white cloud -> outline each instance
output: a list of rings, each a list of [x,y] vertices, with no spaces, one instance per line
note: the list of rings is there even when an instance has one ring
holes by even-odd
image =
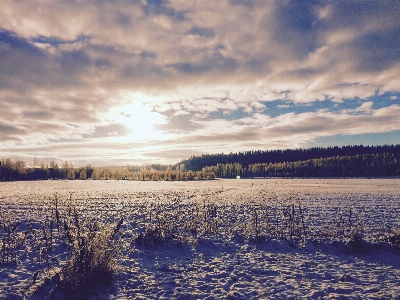
[[[367,114],[373,111],[372,110],[373,102],[371,101],[367,101],[369,102],[364,102],[361,106],[355,109],[356,112],[362,112]]]

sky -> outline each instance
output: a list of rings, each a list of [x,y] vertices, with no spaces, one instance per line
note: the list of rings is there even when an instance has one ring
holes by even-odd
[[[90,163],[95,166],[113,165],[174,164],[193,155],[265,150],[355,145],[400,144],[400,1],[355,1],[167,0],[98,1],[48,0],[3,0],[0,9],[0,158],[22,159],[29,164],[35,157],[40,161],[73,162],[77,167]]]

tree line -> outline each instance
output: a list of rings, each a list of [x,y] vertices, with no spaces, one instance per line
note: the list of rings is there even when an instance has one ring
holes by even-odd
[[[346,157],[344,156],[352,157],[357,155],[361,155],[386,154],[384,153],[393,154],[400,153],[400,145],[365,146],[361,145],[354,145],[356,146],[330,147],[325,148],[319,147],[315,147],[307,149],[292,149],[280,150],[258,151],[252,151],[224,154],[204,154],[200,156],[193,156],[186,160],[182,160],[179,164],[184,164],[187,169],[198,171],[208,166],[215,166],[219,164],[234,164],[238,163],[247,168],[249,165],[262,164],[305,161],[313,159],[318,159],[336,157]]]
[[[271,163],[263,163],[251,164],[246,167],[239,163],[218,164],[215,166],[209,166],[202,169],[206,172],[213,172],[217,178],[235,178],[239,176],[242,178],[246,178],[297,177],[375,177],[400,176],[400,153],[377,153],[375,154],[366,154],[350,156],[338,156],[325,158],[311,159],[303,161]]]
[[[47,180],[51,179],[56,180],[84,180],[88,179],[97,180],[126,180],[157,181],[161,180],[170,181],[215,179],[215,174],[205,170],[195,171],[187,170],[183,164],[174,167],[170,166],[155,164],[143,167],[132,166],[122,167],[94,167],[89,164],[84,167],[74,167],[73,163],[66,161],[60,166],[53,161],[48,165],[42,162],[38,164],[36,163],[29,167],[27,167],[25,162],[20,160],[13,161],[9,158],[0,160],[0,181]]]
[[[262,151],[252,151],[241,153],[237,153],[194,156],[175,165],[154,164],[147,166],[106,167],[94,167],[89,164],[83,167],[75,167],[72,162],[66,161],[60,166],[53,161],[49,164],[41,163],[35,158],[33,164],[29,167],[22,160],[1,159],[0,164],[0,181],[63,179],[75,180],[80,179],[107,180],[111,179],[126,180],[159,181],[202,180],[218,178],[235,178],[239,176],[243,178],[294,177],[369,177],[400,176],[400,145],[385,145],[383,146],[354,146],[284,150]]]

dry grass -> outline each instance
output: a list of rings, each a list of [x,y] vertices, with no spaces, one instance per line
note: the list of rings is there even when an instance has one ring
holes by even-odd
[[[21,241],[18,234],[18,226],[17,222],[13,222],[9,220],[0,220],[0,264],[5,265],[13,265],[17,264],[17,249]]]
[[[117,260],[119,252],[119,233],[123,220],[122,218],[114,228],[107,226],[100,227],[97,223],[85,223],[79,220],[79,216],[75,212],[73,220],[64,222],[64,229],[72,248],[72,253],[61,273],[58,289],[64,293],[68,298],[73,299],[86,298],[91,291],[99,285],[111,285],[117,268]]]

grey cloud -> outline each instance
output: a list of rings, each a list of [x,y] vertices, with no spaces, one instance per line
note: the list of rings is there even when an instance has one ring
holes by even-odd
[[[146,59],[148,58],[153,59],[157,57],[156,53],[148,51],[144,51],[140,53],[140,57]]]
[[[183,115],[177,116],[173,116],[172,111],[170,112],[165,112],[162,114],[168,116],[169,123],[167,124],[159,125],[155,125],[155,129],[164,131],[169,132],[169,131],[173,132],[177,131],[182,132],[180,131],[187,132],[192,132],[198,129],[204,128],[203,127],[203,126],[199,124],[192,121],[192,116]]]
[[[373,73],[381,72],[399,63],[400,59],[400,21],[398,28],[392,28],[379,33],[373,32],[362,36],[352,41],[349,46],[353,49],[353,56],[356,60],[358,70],[365,72],[375,72]]]
[[[99,118],[98,113],[107,111],[107,102],[100,96],[93,96],[85,98],[85,95],[78,95],[74,97],[64,97],[57,95],[53,97],[53,106],[46,109],[54,115],[57,120],[67,122],[78,123],[86,123],[90,122],[97,123],[99,122]],[[112,104],[111,100],[108,104]]]
[[[29,53],[34,56],[37,57],[43,57],[45,56],[45,52],[41,50],[34,46],[25,39],[18,36],[18,35],[11,31],[3,29],[0,29],[1,52],[2,54],[9,53],[9,50],[20,51],[24,51],[25,53]]]
[[[318,36],[319,37],[320,28],[317,24],[318,20],[315,11],[315,6],[308,1],[292,1],[288,2],[280,1],[275,1],[276,5],[272,21],[267,16],[266,26],[273,28],[272,33],[275,42],[279,43],[283,55],[292,60],[301,60],[306,58],[308,54],[314,51],[321,46]]]
[[[56,37],[46,37],[41,35],[37,37],[32,38],[31,41],[35,43],[45,44],[49,44],[55,47],[66,44],[73,44],[79,42],[87,41],[91,38],[90,37],[83,34],[81,34],[73,40],[64,40],[60,38]]]
[[[284,37],[286,30],[293,31],[299,33],[305,34],[309,34],[313,29],[314,31],[315,23],[318,20],[314,10],[315,4],[319,2],[306,1],[308,2],[300,1],[288,1],[290,2],[277,1],[278,4],[275,11],[276,17],[280,22],[279,23],[283,30],[281,33]]]
[[[146,5],[142,6],[142,9],[145,14],[150,15],[154,14],[157,15],[164,15],[174,19],[174,20],[178,21],[182,21],[186,19],[184,11],[180,11],[175,9],[175,8],[168,6],[168,1],[162,0],[146,0]]]
[[[268,63],[263,59],[259,58],[251,58],[247,60],[243,63],[243,65],[244,69],[248,72],[251,72],[257,74],[268,74],[270,70],[269,69]]]
[[[82,50],[74,50],[72,51],[66,51],[62,52],[60,57],[59,60],[60,66],[61,64],[62,71],[68,74],[85,71],[83,70],[88,67],[92,64],[90,57]]]
[[[1,113],[0,116],[0,121],[12,122],[13,126],[3,127],[2,141],[11,140],[11,135],[15,135],[16,137],[29,139],[33,136],[37,136],[36,141],[52,138],[50,136],[64,137],[73,135],[80,136],[87,129],[83,129],[82,125],[88,128],[92,127],[88,123],[95,124],[101,123],[96,112],[108,109],[103,105],[108,105],[102,101],[96,102],[99,100],[103,100],[100,96],[96,97],[86,97],[79,98],[79,95],[72,97],[61,96],[53,94],[50,94],[36,99],[30,98],[2,97],[7,101],[0,104]],[[72,127],[66,123],[73,123]],[[6,133],[7,137],[3,137]],[[63,125],[64,121],[66,125]]]
[[[251,7],[253,7],[254,3],[258,1],[250,0],[229,0],[229,3],[234,6],[239,5]]]
[[[298,115],[292,115],[292,122],[280,122],[263,130],[269,137],[282,137],[289,138],[290,136],[303,135],[309,135],[313,137],[322,136],[329,136],[340,133],[345,134],[351,134],[373,132],[385,132],[398,129],[399,122],[397,115],[400,107],[394,104],[393,106],[374,111],[371,115],[365,115],[359,114],[355,115],[351,114],[344,115],[328,113],[317,114],[311,113],[306,113]]]
[[[327,34],[332,34],[341,30],[350,30],[354,33],[354,37],[350,40],[332,46],[337,54],[339,60],[347,61],[349,65],[354,65],[353,72],[371,72],[375,73],[382,72],[395,65],[400,60],[400,21],[398,17],[398,12],[400,8],[400,3],[396,2],[360,1],[348,1],[339,3],[338,2],[331,6],[331,16],[322,21]],[[325,34],[326,33],[321,33],[321,37]]]
[[[160,6],[168,2],[165,0],[146,0],[147,4],[151,6]]]
[[[212,46],[215,50],[209,51],[210,47],[192,49],[187,45],[175,45],[178,53],[192,53],[187,60],[184,55],[177,61],[171,63],[163,64],[165,57],[171,55],[162,48],[150,47],[138,49],[133,53],[120,47],[104,44],[96,44],[96,31],[90,36],[82,34],[71,40],[65,40],[55,37],[40,36],[33,39],[35,42],[52,44],[56,46],[78,42],[80,46],[73,50],[60,50],[55,56],[29,44],[29,41],[19,37],[19,43],[34,53],[42,53],[42,59],[31,58],[26,66],[33,66],[30,73],[25,69],[19,71],[15,70],[16,76],[25,74],[27,85],[55,87],[76,86],[80,88],[96,85],[115,87],[127,87],[134,79],[137,87],[173,88],[177,81],[182,80],[186,84],[213,71],[224,77],[212,79],[222,81],[240,72],[242,81],[250,81],[270,75],[280,75],[270,67],[272,63],[286,60],[290,67],[285,72],[293,74],[293,79],[306,75],[312,79],[312,73],[317,69],[305,68],[296,76],[300,66],[295,62],[304,58],[319,47],[323,41],[320,26],[331,28],[330,21],[317,19],[316,10],[322,7],[321,2],[316,4],[291,2],[285,3],[277,2],[270,6],[274,8],[273,13],[266,15],[264,23],[250,24],[263,31],[247,29],[242,33],[251,32],[240,36],[240,44],[234,45],[221,40]],[[380,32],[365,35],[347,46],[347,55],[342,58],[351,61],[353,57],[359,60],[358,66],[381,71],[392,65],[398,57],[397,40],[387,38],[393,36],[400,36],[395,29],[385,35]],[[210,27],[190,26],[186,33],[207,37],[215,37],[216,25],[212,23]],[[168,10],[171,4],[161,1],[150,2],[146,6],[161,10]],[[246,52],[239,56],[230,56],[227,49],[233,46],[240,54],[241,48]],[[262,36],[264,31],[273,33],[274,40],[269,41]],[[333,12],[335,18],[339,14],[335,5]],[[172,74],[165,70],[171,68],[176,72]],[[315,74],[314,78],[321,73],[321,67]],[[380,44],[385,48],[381,51],[377,50]],[[162,44],[169,44],[166,40],[161,39]],[[95,77],[101,80],[96,82],[91,81]],[[236,32],[232,31],[228,35],[235,36]],[[128,13],[124,13],[125,19],[129,18]],[[115,14],[123,18],[118,10]],[[251,48],[252,44],[261,46]],[[172,30],[177,30],[174,23]],[[145,20],[137,20],[144,24]],[[122,29],[128,33],[128,28]],[[220,51],[225,51],[223,56]]]
[[[214,71],[224,73],[233,72],[239,67],[237,62],[235,59],[227,57],[217,54],[215,54],[204,58],[201,62],[196,64],[188,62],[184,62],[167,65],[166,68],[173,68],[179,72],[182,73],[181,76],[188,75],[199,75],[208,72]]]
[[[31,119],[48,120],[55,115],[47,111],[26,111],[22,114],[24,118]]]
[[[335,128],[336,123],[333,118],[328,118],[320,116],[313,116],[312,118],[308,119],[304,122],[296,122],[292,125],[278,125],[273,127],[272,129],[268,130],[269,134],[272,134],[276,136],[284,136],[300,134],[305,134],[318,132],[327,130]]]
[[[0,121],[14,122],[22,117],[20,112],[24,113],[26,111],[31,111],[33,107],[38,111],[42,108],[42,104],[40,102],[28,97],[18,97],[7,95],[6,93],[1,96],[0,109]],[[18,107],[18,110],[14,109]]]
[[[0,33],[0,47],[1,51],[0,59],[1,81],[1,88],[6,89],[24,90],[33,84],[40,82],[40,81],[37,71],[41,70],[40,75],[48,75],[48,72],[43,67],[46,63],[48,56],[46,52],[30,44],[28,41],[9,31],[3,30]]]
[[[140,86],[144,83],[148,83],[145,85],[150,85],[154,84],[152,80],[162,79],[162,76],[166,73],[164,73],[163,69],[158,66],[154,65],[144,62],[140,62],[135,64],[128,64],[123,67],[120,71],[120,79],[124,81],[125,80],[137,80],[130,83],[134,86]]]
[[[27,39],[18,36],[7,31],[2,31],[0,41],[3,52],[0,58],[0,66],[2,73],[1,83],[3,88],[11,90],[28,91],[33,89],[45,87],[50,89],[68,85],[80,86],[83,84],[81,76],[88,72],[88,67],[92,65],[90,57],[83,50],[60,51],[60,56],[52,55],[46,51],[35,46]]]
[[[196,65],[191,63],[185,62],[187,63],[181,62],[183,63],[178,63],[167,65],[166,68],[172,68],[180,72],[188,74],[196,74],[204,72],[206,69],[205,67],[201,65]]]
[[[293,69],[278,73],[279,74],[273,75],[279,77],[280,80],[286,80],[289,82],[313,82],[318,76],[322,76],[324,74],[324,70],[320,68],[293,68]],[[283,90],[285,91],[280,91],[279,94],[284,94],[287,98],[291,91],[287,91]]]
[[[94,61],[94,65],[97,69],[101,70],[102,69],[108,69],[112,68],[112,64],[110,60],[106,59],[98,59]]]
[[[129,15],[124,13],[118,12],[117,12],[115,16],[115,22],[120,25],[123,26],[130,26],[132,23],[132,17]]]
[[[378,1],[345,1],[341,2],[329,3],[330,7],[332,11],[331,16],[324,21],[324,25],[326,29],[333,30],[344,28],[356,28],[361,29],[371,21],[387,21],[388,17],[392,20],[396,20],[396,18],[391,18],[398,15],[399,4],[398,3],[387,1],[382,2]],[[322,4],[326,4],[323,1]],[[378,26],[380,24],[374,24]]]
[[[0,124],[0,133],[11,134],[20,134],[24,132],[24,131],[19,128],[14,126],[4,125]]]
[[[192,27],[187,33],[187,34],[196,35],[204,37],[211,38],[215,36],[215,31],[209,28],[205,28],[201,27],[194,26],[196,27]]]

